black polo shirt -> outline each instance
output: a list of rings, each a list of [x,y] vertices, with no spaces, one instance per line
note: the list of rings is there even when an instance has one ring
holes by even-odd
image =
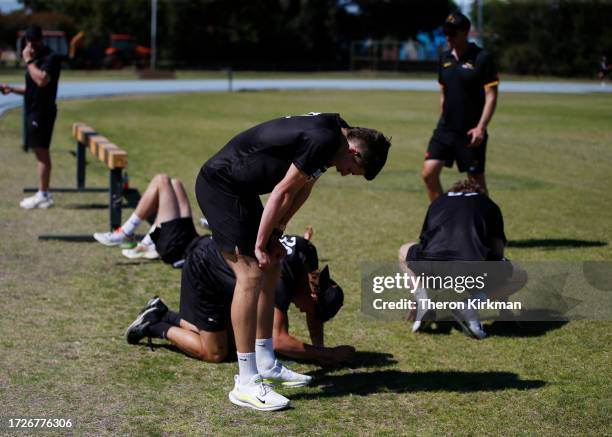
[[[56,106],[55,102],[56,100],[58,85],[61,69],[61,57],[45,45],[36,55],[34,59],[34,64],[49,75],[50,79],[47,85],[43,87],[39,87],[31,77],[27,69],[25,79],[26,83],[25,100],[26,112],[29,114],[40,114],[43,116],[47,113],[54,113]]]
[[[447,193],[434,200],[430,205],[422,229],[420,237],[421,255],[424,260],[498,261],[492,253],[492,240],[499,238],[506,244],[503,219],[500,209],[488,196],[475,193]]]
[[[284,177],[292,163],[311,178],[316,178],[326,171],[339,148],[347,143],[341,129],[349,125],[336,113],[311,113],[305,115],[284,117],[266,122],[253,127],[237,135],[216,154],[205,163],[201,170],[208,180],[218,181],[226,185],[236,192],[263,194],[269,193]]]
[[[458,61],[449,50],[444,52],[440,58],[438,68],[438,81],[443,88],[444,96],[443,112],[438,124],[438,128],[451,131],[464,132],[476,127],[481,117],[485,101],[485,88],[498,85],[499,81],[497,69],[491,54],[473,43],[469,43],[467,50]]]

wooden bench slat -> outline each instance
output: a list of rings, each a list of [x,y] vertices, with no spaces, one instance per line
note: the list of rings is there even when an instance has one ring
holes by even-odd
[[[126,168],[128,164],[128,155],[125,151],[116,149],[118,150],[109,150],[108,153],[107,158],[105,162],[110,169],[122,168]]]
[[[73,135],[79,142],[84,143],[97,158],[105,163],[109,169],[122,168],[127,168],[128,156],[127,152],[123,150],[113,143],[107,138],[99,134],[92,128],[84,123],[78,122],[73,123]]]

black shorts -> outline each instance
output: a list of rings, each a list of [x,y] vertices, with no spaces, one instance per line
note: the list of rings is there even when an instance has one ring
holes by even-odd
[[[179,218],[164,222],[151,233],[151,237],[161,258],[165,263],[172,264],[185,258],[185,253],[188,247],[198,235],[191,217]]]
[[[53,130],[56,117],[56,110],[53,109],[43,113],[31,113],[26,115],[26,137],[27,147],[30,149],[38,148],[49,149],[50,147]]]
[[[255,258],[254,250],[259,227],[263,211],[263,206],[259,197],[256,193],[238,193],[226,184],[214,181],[211,177],[205,176],[200,172],[197,177],[195,189],[198,202],[201,209],[209,224],[214,240],[221,251],[227,253],[234,253],[237,247],[240,254]]]
[[[481,174],[485,172],[486,148],[489,134],[485,133],[484,142],[477,147],[468,147],[470,139],[466,133],[454,132],[438,128],[433,131],[425,157],[426,160],[438,160],[445,161],[446,167],[452,167],[454,161],[457,161],[457,166],[460,172],[466,172],[472,174]]]
[[[203,251],[205,239],[211,239],[209,235],[197,239],[188,254],[182,269],[180,301],[180,317],[195,325],[198,329],[210,332],[218,332],[228,329],[228,323],[230,319],[231,299],[214,285],[215,281],[211,278],[207,264],[207,259]]]

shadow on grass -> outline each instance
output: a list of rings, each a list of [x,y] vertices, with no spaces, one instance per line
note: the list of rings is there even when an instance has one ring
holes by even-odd
[[[315,399],[353,395],[365,396],[373,393],[390,392],[398,393],[432,391],[463,392],[494,391],[510,389],[526,390],[539,388],[545,385],[545,381],[537,380],[521,380],[516,373],[491,371],[485,372],[442,371],[410,372],[404,372],[396,370],[383,370],[381,371],[353,373],[340,375],[326,375],[314,380],[311,387],[319,387],[319,391],[292,394],[291,399]]]
[[[488,336],[509,337],[536,337],[544,335],[549,332],[554,330],[559,329],[569,322],[565,320],[561,321],[528,321],[524,322],[508,321],[496,321],[491,324],[483,326]]]
[[[569,248],[592,247],[600,247],[608,245],[607,241],[591,240],[565,239],[527,239],[523,240],[516,240],[507,242],[507,247],[518,248],[533,248],[556,249]]]
[[[544,310],[539,311],[531,311],[522,315],[523,317],[532,319],[522,320],[512,320],[495,320],[491,323],[483,323],[484,330],[489,337],[536,337],[544,335],[549,332],[560,328],[567,324],[568,320],[562,318],[562,314]],[[453,328],[461,332],[461,328],[457,322],[449,320],[438,320],[419,332],[417,335],[423,335],[427,334],[436,335],[448,335],[452,332]]]

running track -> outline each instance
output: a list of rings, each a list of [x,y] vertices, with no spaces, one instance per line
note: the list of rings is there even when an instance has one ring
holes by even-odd
[[[132,80],[127,81],[65,82],[60,82],[58,96],[60,100],[126,95],[199,92],[219,92],[228,91],[228,80]],[[386,90],[409,91],[438,91],[438,85],[435,81],[427,80],[362,80],[322,79],[304,80],[284,79],[280,80],[264,79],[240,79],[233,81],[232,87],[234,91],[245,90],[263,90],[267,89],[294,90],[320,89],[327,90]],[[499,91],[510,93],[559,93],[563,94],[612,93],[612,85],[603,87],[598,83],[558,82],[529,82],[501,82]],[[5,96],[0,95],[0,116],[10,109],[22,106],[22,97],[12,94]]]

